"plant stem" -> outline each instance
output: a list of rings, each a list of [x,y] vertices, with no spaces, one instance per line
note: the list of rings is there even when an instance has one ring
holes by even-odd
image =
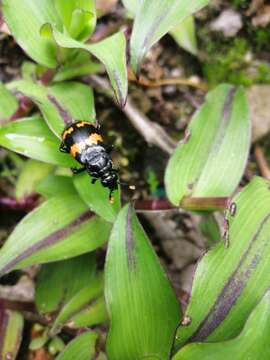
[[[131,70],[129,70],[128,75],[128,80],[132,82],[134,82],[142,86],[149,87],[157,88],[158,87],[170,85],[183,85],[193,87],[205,91],[208,89],[206,84],[201,82],[189,79],[177,78],[162,79],[154,81],[149,80],[141,75],[139,79],[137,79]]]
[[[37,205],[37,201],[39,196],[38,194],[32,194],[22,199],[18,200],[16,198],[8,197],[0,197],[0,207],[3,207],[11,210],[18,211],[25,211],[27,212],[31,210]]]
[[[255,148],[254,154],[261,174],[263,177],[269,180],[270,180],[270,170],[269,165],[265,156],[263,149],[260,145],[256,145]]]
[[[191,211],[212,211],[214,210],[221,211],[225,210],[229,203],[230,199],[229,197],[192,197],[186,197],[181,201],[180,205],[183,209]]]
[[[136,200],[134,204],[136,211],[163,211],[165,210],[178,209],[173,205],[166,199],[149,199],[145,200]]]
[[[166,132],[160,125],[148,119],[133,103],[129,97],[128,98],[125,106],[122,110],[135,128],[144,138],[150,145],[154,145],[162,149],[165,153],[171,154],[176,146],[177,144]],[[92,75],[91,77],[84,77],[84,81],[89,84],[89,83],[96,89],[109,98],[114,99],[113,93],[110,88],[108,82],[102,78],[96,75]]]

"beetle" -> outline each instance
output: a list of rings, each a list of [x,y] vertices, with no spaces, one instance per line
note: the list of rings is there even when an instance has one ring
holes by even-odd
[[[109,190],[109,200],[112,204],[113,200],[112,193],[118,189],[118,179],[117,170],[113,168],[112,160],[110,154],[112,147],[106,147],[103,141],[103,139],[100,133],[100,126],[97,121],[96,124],[81,120],[81,121],[74,122],[68,125],[64,130],[61,137],[62,141],[59,150],[62,152],[68,153],[78,161],[83,166],[80,168],[71,168],[72,172],[76,174],[86,171],[92,178],[93,185],[99,178],[103,187],[110,189]]]

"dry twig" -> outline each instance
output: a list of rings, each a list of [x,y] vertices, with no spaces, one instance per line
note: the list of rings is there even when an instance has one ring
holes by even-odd
[[[172,153],[177,143],[170,137],[160,125],[151,121],[139,110],[138,110],[129,97],[128,98],[125,106],[122,110],[126,115],[132,124],[150,145],[155,145],[160,148],[167,153],[170,154]],[[107,96],[113,99],[113,94],[111,90],[107,81],[96,75],[91,75],[93,76],[84,78],[85,82],[89,83],[98,90]]]
[[[261,174],[263,177],[269,180],[270,180],[270,170],[269,165],[266,158],[265,157],[264,152],[261,146],[256,144],[254,154]]]
[[[162,79],[154,81],[151,81],[142,76],[141,75],[139,79],[137,79],[133,73],[133,72],[129,71],[128,74],[128,80],[132,82],[135,82],[140,85],[147,87],[151,87],[155,88],[163,86],[172,85],[183,85],[193,87],[205,91],[208,89],[206,84],[192,79],[174,78],[166,79]]]

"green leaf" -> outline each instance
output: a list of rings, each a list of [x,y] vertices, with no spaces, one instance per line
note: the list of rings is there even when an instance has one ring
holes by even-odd
[[[72,318],[71,322],[69,322],[69,326],[73,327],[74,328],[89,327],[100,324],[106,321],[107,319],[107,315],[105,301],[104,297],[103,296],[92,302],[87,307],[87,308],[81,311]]]
[[[197,43],[195,31],[195,24],[193,16],[189,16],[173,28],[170,31],[170,33],[179,46],[186,50],[192,54],[197,56]]]
[[[180,22],[190,15],[197,11],[208,4],[210,0],[141,0],[136,12],[130,43],[131,59],[131,64],[135,75],[139,73],[141,63],[145,55],[150,48],[154,44],[170,30]]]
[[[75,175],[74,178],[74,184],[80,196],[85,202],[91,210],[109,222],[114,222],[116,216],[120,209],[120,191],[118,190],[113,192],[113,197],[114,201],[112,205],[109,200],[109,189],[103,187],[100,181],[98,181],[94,184],[91,183],[91,179],[88,174],[84,173],[85,174]]]
[[[23,198],[35,192],[35,187],[38,182],[52,172],[54,167],[50,164],[42,163],[38,161],[30,159],[30,160],[26,161],[22,171],[21,172],[16,183],[15,194],[16,198],[19,199]]]
[[[47,198],[53,197],[56,195],[71,195],[76,194],[76,190],[73,184],[72,178],[73,177],[69,176],[49,175],[38,183],[35,188],[36,192],[37,192]]]
[[[23,48],[25,52],[37,62],[52,69],[57,66],[57,47],[54,41],[47,37],[40,36],[40,29],[44,23],[53,23],[57,29],[61,30],[61,23],[54,6],[54,0],[3,0],[2,2],[3,14],[6,22],[12,34],[15,38],[19,45]]]
[[[95,345],[97,338],[97,334],[93,332],[86,332],[78,336],[69,343],[61,353],[57,356],[56,360],[71,360],[75,359],[86,360],[93,359],[96,351],[95,350]]]
[[[59,165],[65,167],[72,167],[77,166],[77,162],[68,154],[61,153],[59,150],[60,142],[49,129],[43,119],[38,116],[33,116],[33,117],[21,119],[16,121],[11,122],[1,127],[0,128],[0,145],[8,149],[34,159],[56,165]]]
[[[71,37],[76,39],[82,41],[90,37],[95,28],[96,22],[96,17],[95,0],[68,0],[70,1],[62,0],[55,0],[55,6],[58,13],[68,32]]]
[[[61,310],[55,320],[50,333],[52,336],[59,332],[62,326],[68,321],[75,315],[85,308],[97,298],[100,297],[103,292],[103,273],[98,273],[87,286],[82,289],[69,300]]]
[[[22,338],[23,326],[23,317],[20,313],[5,309],[1,307],[0,310],[0,340],[1,338],[0,347],[0,358],[4,360],[15,360],[19,349]]]
[[[208,247],[209,247],[221,241],[221,237],[219,225],[216,219],[212,213],[206,213],[201,215],[201,220],[199,224],[199,228],[204,237],[206,238]]]
[[[105,65],[111,84],[116,96],[118,103],[123,107],[126,101],[128,85],[127,80],[126,51],[126,41],[124,33],[121,31],[95,44],[84,44],[69,37],[53,28],[53,35],[55,40],[58,45],[65,48],[86,50],[97,58]]]
[[[270,197],[269,182],[256,176],[232,201],[234,212],[228,213],[229,241],[230,245],[226,249],[224,243],[220,243],[203,257],[198,266],[194,277],[191,300],[186,310],[186,316],[191,319],[190,325],[177,329],[176,346],[178,348],[190,341],[194,342],[211,341],[215,342],[230,339],[239,334],[249,314],[269,287],[270,277],[270,264],[269,260],[270,250]]]
[[[195,343],[186,346],[173,357],[173,360],[204,360],[211,359],[226,360],[231,358],[233,353],[233,360],[256,359],[268,360],[270,356],[269,338],[270,332],[270,323],[269,319],[270,315],[270,291],[267,290],[266,294],[252,312],[239,336],[232,340],[218,343]]]
[[[14,269],[18,269],[27,266],[70,258],[93,250],[102,245],[107,239],[110,228],[109,224],[91,214],[86,206],[78,196],[70,195],[60,195],[48,200],[30,213],[18,224],[3,246],[0,252],[0,274],[3,274]]]
[[[102,71],[103,67],[100,63],[95,62],[90,59],[90,54],[87,52],[79,51],[81,52],[77,52],[76,56],[71,60],[67,63],[60,67],[59,68],[53,79],[54,83],[55,82],[63,81],[86,75],[88,75]]]
[[[62,307],[80,290],[89,284],[95,273],[96,268],[95,257],[93,253],[88,253],[77,257],[61,261],[43,265],[38,274],[35,295],[35,300],[37,308],[40,313],[46,313],[56,311]]]
[[[149,356],[160,359],[168,359],[170,353],[176,327],[179,323],[180,313],[179,305],[170,284],[163,271],[146,235],[141,227],[131,206],[125,206],[120,212],[114,225],[109,242],[105,270],[105,294],[108,312],[111,323],[107,341],[107,353],[110,360],[128,360],[139,359]]]
[[[60,138],[64,128],[73,120],[81,120],[94,121],[95,117],[95,110],[94,105],[93,92],[91,87],[77,82],[66,82],[58,83],[49,87],[26,80],[20,80],[10,84],[10,87],[14,90],[20,92],[31,99],[40,109],[50,129]]]
[[[5,86],[5,85],[0,82],[0,124],[6,119],[10,118],[13,115],[16,110],[18,106],[18,102],[15,96],[11,94]]]
[[[187,139],[179,143],[167,166],[165,177],[166,190],[169,200],[174,204],[178,206],[185,197],[226,197],[231,195],[236,188],[243,174],[246,164],[249,152],[250,142],[250,121],[247,100],[243,89],[234,87],[230,85],[222,84],[212,91],[208,93],[205,103],[199,111],[195,113],[189,126],[187,132],[189,135]]]

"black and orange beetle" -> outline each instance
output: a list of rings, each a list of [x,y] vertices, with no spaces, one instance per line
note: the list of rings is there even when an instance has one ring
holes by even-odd
[[[117,170],[113,169],[113,165],[110,154],[112,147],[109,148],[104,145],[102,137],[100,133],[100,128],[99,124],[93,125],[92,123],[85,121],[77,121],[67,126],[62,134],[62,141],[60,147],[60,151],[68,153],[76,159],[82,166],[80,169],[72,168],[73,173],[79,173],[86,170],[92,178],[92,183],[95,183],[99,178],[102,185],[110,190],[109,197],[110,202],[113,202],[112,192],[118,188],[118,181]]]

